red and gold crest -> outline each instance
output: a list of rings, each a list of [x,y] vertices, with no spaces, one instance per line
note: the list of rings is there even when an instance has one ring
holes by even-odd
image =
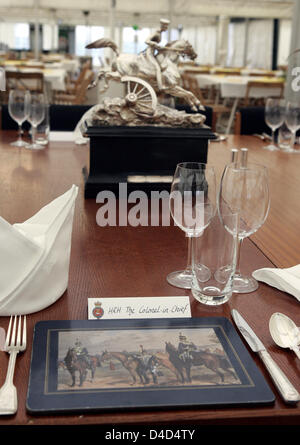
[[[95,302],[95,306],[92,312],[93,316],[98,319],[102,318],[102,317],[104,314],[104,309],[102,307],[102,303],[100,301],[96,301],[98,302]]]

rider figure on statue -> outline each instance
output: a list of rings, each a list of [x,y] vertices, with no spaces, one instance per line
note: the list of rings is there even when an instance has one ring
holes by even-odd
[[[146,56],[151,63],[155,67],[156,75],[157,82],[159,90],[167,89],[163,86],[161,68],[158,62],[156,57],[157,51],[164,48],[160,45],[162,32],[167,31],[170,21],[166,19],[160,19],[160,29],[156,30],[145,42],[148,46],[146,50]]]

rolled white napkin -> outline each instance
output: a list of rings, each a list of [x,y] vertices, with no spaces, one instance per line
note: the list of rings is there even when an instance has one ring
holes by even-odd
[[[0,67],[0,91],[5,91],[6,89],[6,81],[5,72],[4,68]]]
[[[69,265],[71,245],[71,239],[75,202],[78,192],[78,187],[73,185],[68,191],[51,202],[29,219],[23,223],[12,225],[0,217],[0,316],[18,314],[29,314],[43,309],[49,306],[62,296],[68,286]]]
[[[261,281],[280,290],[288,293],[292,295],[300,302],[300,264],[289,268],[279,269],[281,268],[263,268],[255,271],[251,274],[256,280]]]

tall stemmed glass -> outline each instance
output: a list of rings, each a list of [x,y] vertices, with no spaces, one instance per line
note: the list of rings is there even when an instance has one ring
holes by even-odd
[[[29,145],[28,143],[22,140],[22,124],[27,120],[29,112],[30,95],[29,91],[21,90],[10,90],[9,95],[8,106],[8,110],[10,115],[18,124],[19,129],[18,132],[19,136],[17,141],[11,143],[12,146],[20,147],[24,147]]]
[[[223,173],[221,181],[218,199],[218,203],[221,214],[231,212],[238,214],[238,241],[237,264],[233,282],[233,292],[242,293],[247,293],[255,291],[258,287],[257,281],[252,277],[242,275],[240,269],[240,257],[242,241],[257,231],[264,223],[268,214],[270,203],[267,168],[262,165],[251,163],[247,163],[245,167],[237,163],[233,163],[226,166]]]
[[[183,230],[188,238],[188,259],[186,269],[170,273],[167,277],[167,281],[172,285],[180,288],[191,289],[192,273],[192,241],[193,237],[200,236],[205,228],[208,226],[216,210],[216,185],[215,172],[213,167],[203,163],[189,162],[185,162],[177,165],[171,186],[170,201],[170,211],[175,224]]]
[[[35,140],[36,136],[37,126],[43,121],[45,114],[45,99],[43,94],[37,93],[32,93],[31,96],[28,119],[32,127],[32,143],[25,148],[38,150],[46,148],[42,145],[37,144]]]
[[[279,128],[283,124],[285,117],[285,103],[283,99],[268,98],[266,102],[265,109],[265,121],[267,125],[271,128],[272,132],[272,143],[262,148],[272,151],[279,150],[279,149],[275,144],[275,130]]]
[[[286,115],[285,120],[287,127],[288,127],[292,134],[291,142],[290,147],[287,151],[290,152],[299,152],[299,150],[295,150],[294,147],[296,135],[296,133],[300,128],[300,103],[298,103],[288,102],[286,108]]]

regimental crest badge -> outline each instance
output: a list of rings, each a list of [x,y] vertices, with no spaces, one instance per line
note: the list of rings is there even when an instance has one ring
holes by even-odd
[[[93,316],[98,319],[102,318],[104,314],[104,309],[102,307],[102,303],[100,301],[96,301],[94,305],[94,308],[92,312]]]

